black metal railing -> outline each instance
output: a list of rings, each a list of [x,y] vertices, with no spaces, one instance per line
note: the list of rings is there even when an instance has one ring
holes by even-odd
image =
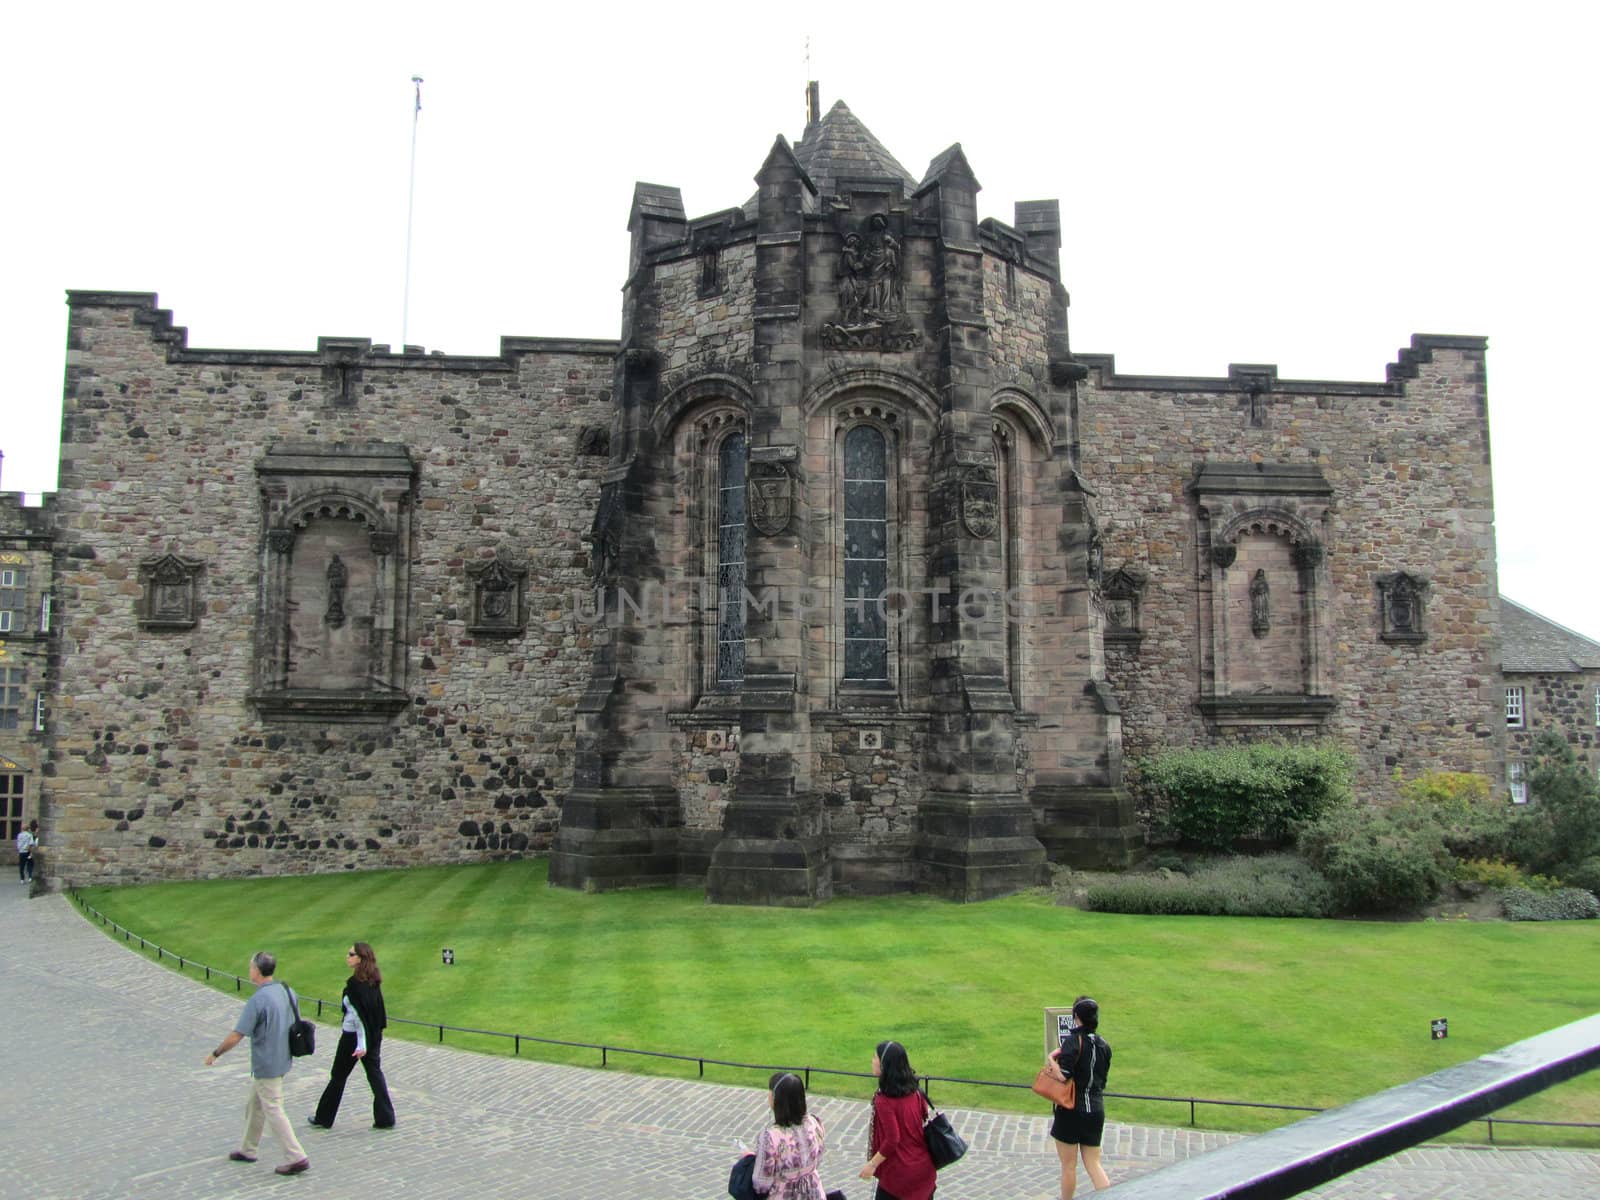
[[[599,1066],[608,1067],[613,1057],[634,1057],[696,1064],[699,1077],[704,1078],[707,1066],[757,1072],[764,1076],[782,1070],[801,1076],[810,1090],[813,1075],[871,1080],[871,1073],[810,1065],[751,1063],[701,1056],[447,1024],[442,1022],[389,1016],[390,1025],[406,1025],[436,1031],[438,1044],[444,1044],[446,1032],[509,1041],[513,1054],[519,1056],[524,1043],[599,1052]],[[192,967],[203,972],[205,980],[233,980],[237,992],[248,979],[177,954],[115,922],[90,905],[74,889],[68,895],[85,913],[130,943],[137,942],[141,950],[154,952],[158,962],[174,961],[180,971]],[[1106,1092],[1108,1098],[1187,1106],[1189,1126],[1196,1126],[1200,1106],[1321,1114],[1328,1111],[1322,1107],[1211,1098]],[[936,1083],[1031,1092],[1030,1084],[924,1074],[919,1077],[923,1092],[932,1100],[932,1084]],[[1489,1143],[1494,1144],[1496,1124],[1598,1130],[1600,1123],[1570,1122],[1484,1116],[1469,1119],[1485,1121]],[[299,995],[302,1006],[315,1004],[315,1017],[322,1018],[325,1006],[339,1011],[339,1001]]]

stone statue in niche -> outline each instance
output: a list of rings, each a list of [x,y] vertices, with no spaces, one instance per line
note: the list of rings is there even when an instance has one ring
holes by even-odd
[[[1270,589],[1264,570],[1259,568],[1255,573],[1250,584],[1251,620],[1251,632],[1258,638],[1265,637],[1270,631],[1271,624],[1270,611]]]
[[[326,570],[327,592],[327,606],[324,619],[329,626],[336,629],[342,626],[346,618],[344,605],[348,579],[348,570],[338,554],[334,554]]]
[[[881,212],[869,217],[864,228],[844,234],[837,268],[838,322],[825,323],[820,330],[821,343],[829,349],[904,350],[916,347],[921,334],[905,319],[901,241],[893,233],[889,217]]]
[[[765,536],[776,536],[788,528],[792,512],[792,493],[791,478],[783,462],[757,462],[750,462],[747,489],[747,497],[750,520],[757,530]]]

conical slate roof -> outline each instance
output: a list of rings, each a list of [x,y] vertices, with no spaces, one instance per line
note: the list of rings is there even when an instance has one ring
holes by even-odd
[[[836,102],[820,120],[810,125],[794,148],[795,157],[806,170],[821,193],[837,192],[839,179],[889,179],[903,181],[909,191],[917,187],[916,180],[850,110],[843,100]]]
[[[793,147],[795,157],[817,188],[819,194],[838,193],[840,180],[897,180],[904,184],[909,193],[918,187],[916,180],[840,99],[820,119],[809,124],[801,138]],[[746,216],[756,216],[758,196],[753,196],[742,206]]]

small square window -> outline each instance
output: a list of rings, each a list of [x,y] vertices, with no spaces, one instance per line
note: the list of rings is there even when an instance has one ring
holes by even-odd
[[[1528,802],[1525,766],[1522,762],[1510,762],[1507,768],[1507,780],[1512,804],[1524,805]]]
[[[1594,715],[1596,727],[1600,727],[1600,685],[1597,685],[1594,691]]]
[[[1506,699],[1505,705],[1506,722],[1507,728],[1525,728],[1525,689],[1520,686],[1512,687],[1508,686],[1505,691]]]

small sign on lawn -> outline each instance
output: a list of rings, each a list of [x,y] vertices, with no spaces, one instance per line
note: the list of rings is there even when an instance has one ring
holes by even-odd
[[[1431,1036],[1432,1040],[1441,1040],[1447,1038],[1448,1034],[1448,1022],[1446,1018],[1434,1019],[1431,1023]]]
[[[452,948],[444,948],[442,951],[442,959],[443,965],[453,965],[455,960],[454,952]]]

